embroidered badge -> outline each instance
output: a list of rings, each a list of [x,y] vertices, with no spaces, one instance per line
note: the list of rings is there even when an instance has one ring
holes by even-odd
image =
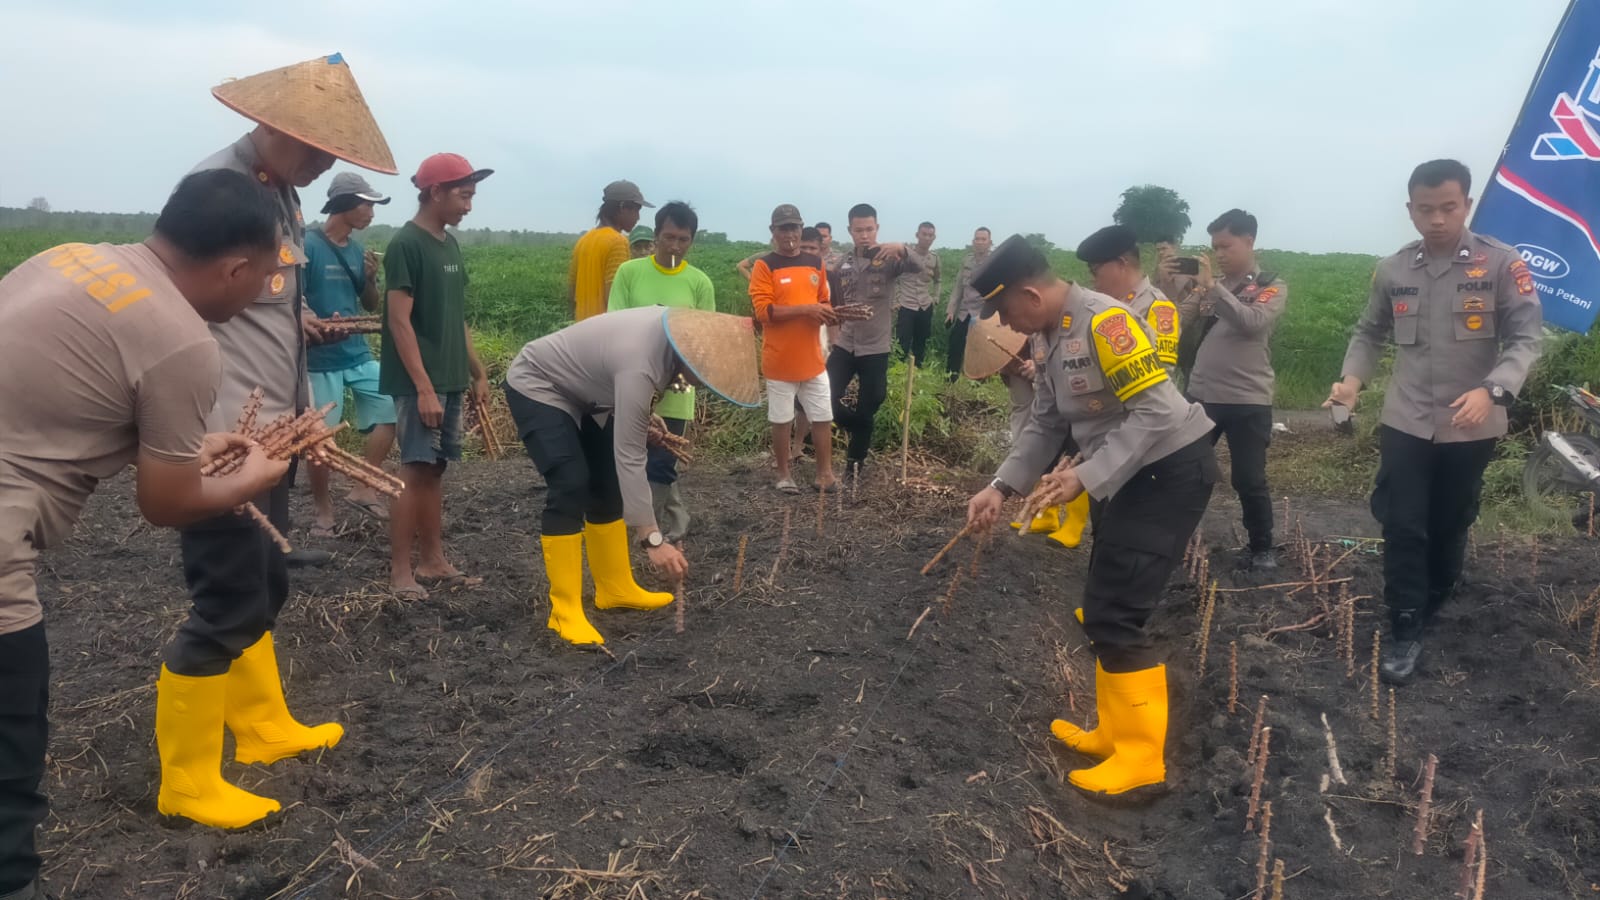
[[[1161,334],[1171,334],[1176,328],[1176,310],[1165,306],[1161,306],[1154,309],[1156,331]]]
[[[1270,287],[1260,292],[1256,299],[1259,302],[1264,303],[1268,302],[1279,294],[1278,288]]]
[[[1086,393],[1089,389],[1089,382],[1087,377],[1082,375],[1077,375],[1069,377],[1069,386],[1074,393]]]
[[[1471,257],[1470,262],[1475,265],[1481,265],[1487,262],[1487,254],[1480,252]]]
[[[813,286],[817,286],[819,283],[819,275],[814,272],[809,276],[810,284]]]
[[[1468,297],[1463,299],[1461,308],[1465,311],[1482,311],[1486,309],[1486,301],[1480,297]]]
[[[1104,404],[1099,398],[1094,398],[1087,401],[1087,406],[1090,411],[1097,413],[1103,410]]]
[[[1394,309],[1395,314],[1403,315],[1409,311],[1409,307],[1407,303],[1402,301],[1395,304]]]
[[[1478,331],[1483,327],[1484,321],[1482,316],[1476,315],[1468,315],[1465,320],[1465,326],[1470,331]]]
[[[1474,267],[1466,269],[1465,273],[1468,278],[1476,279],[1484,277],[1487,273],[1487,269],[1480,267]]]
[[[1073,321],[1071,314],[1067,315],[1064,315],[1061,320],[1061,329],[1070,329]]]
[[[1083,342],[1077,339],[1073,339],[1065,342],[1064,348],[1066,353],[1075,355],[1083,353]]]
[[[1095,327],[1095,331],[1105,338],[1113,354],[1120,356],[1125,355],[1134,350],[1137,345],[1137,341],[1131,332],[1126,314],[1118,312],[1100,321]]]
[[[269,292],[274,295],[281,293],[284,289],[285,285],[285,278],[283,274],[277,273],[271,277],[269,285]]]
[[[1526,296],[1534,293],[1534,285],[1532,277],[1526,265],[1521,259],[1517,259],[1510,265],[1510,270],[1515,280],[1519,294]]]
[[[290,245],[283,243],[280,247],[280,252],[279,256],[281,264],[286,265],[293,265],[295,261],[294,253]]]

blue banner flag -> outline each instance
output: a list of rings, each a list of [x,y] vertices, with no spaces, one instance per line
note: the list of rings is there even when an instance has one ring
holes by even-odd
[[[1590,330],[1600,301],[1600,0],[1572,0],[1549,46],[1493,174],[1477,205],[1471,230],[1501,239],[1518,251],[1530,276],[1539,294],[1545,323],[1581,333]]]

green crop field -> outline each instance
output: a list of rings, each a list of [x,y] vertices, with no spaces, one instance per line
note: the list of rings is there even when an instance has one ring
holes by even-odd
[[[1290,287],[1290,304],[1273,337],[1273,357],[1278,376],[1278,405],[1307,408],[1321,402],[1329,384],[1337,377],[1350,327],[1359,313],[1375,260],[1371,257],[1346,254],[1313,254],[1267,251],[1262,254],[1262,266],[1285,277]],[[480,349],[493,368],[502,367],[523,343],[561,327],[570,321],[562,299],[570,248],[562,245],[501,245],[466,246],[464,250],[471,279],[468,298],[470,322],[479,334]],[[718,242],[696,246],[689,260],[707,272],[714,282],[720,309],[747,315],[750,309],[745,283],[734,267],[740,259],[764,247],[754,242]],[[0,229],[0,273],[35,253],[66,241],[133,241],[138,235],[84,235],[57,231]],[[1087,272],[1069,251],[1051,250],[1052,263],[1064,277],[1087,281]],[[961,258],[960,250],[942,250],[946,295]],[[936,326],[933,341],[934,353],[943,356],[946,330]]]

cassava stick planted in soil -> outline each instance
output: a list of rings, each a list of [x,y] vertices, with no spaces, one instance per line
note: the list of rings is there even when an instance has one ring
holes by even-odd
[[[784,560],[789,542],[792,516],[792,506],[785,509],[784,521],[780,540],[780,544],[769,578],[768,585],[774,584],[777,575]]]
[[[982,554],[985,548],[990,531],[981,531],[978,536],[974,549],[973,555],[968,574],[971,579],[976,579],[979,572]]]
[[[1269,855],[1271,847],[1270,830],[1272,815],[1272,803],[1268,801],[1262,805],[1262,823],[1259,835],[1259,851],[1257,865],[1257,881],[1255,890],[1253,894],[1254,900],[1266,900]]]
[[[741,588],[747,548],[749,538],[747,534],[741,534],[737,553],[735,570],[733,580],[733,590],[737,593]]]
[[[1253,830],[1255,820],[1261,806],[1261,792],[1270,751],[1270,742],[1271,726],[1263,725],[1260,734],[1260,744],[1255,757],[1251,790],[1244,831],[1248,833]]]
[[[1431,812],[1432,797],[1437,761],[1436,755],[1430,753],[1426,761],[1416,823],[1414,831],[1412,849],[1413,854],[1419,856],[1424,854],[1429,828],[1429,820]]]
[[[942,602],[942,614],[948,614],[952,607],[954,595],[960,583],[963,571],[961,567],[957,567],[954,572]]]
[[[1390,688],[1388,692],[1388,736],[1385,763],[1385,776],[1392,783],[1396,777],[1397,773],[1397,739],[1396,716],[1396,694],[1394,689]]]
[[[1253,766],[1260,746],[1261,732],[1264,726],[1264,718],[1266,713],[1268,696],[1264,694],[1260,698],[1252,726],[1251,739],[1247,752],[1246,759],[1247,766]]]
[[[1333,782],[1342,785],[1347,784],[1339,759],[1335,738],[1326,714],[1322,713],[1321,718],[1326,740],[1330,776]]]
[[[964,527],[941,548],[920,570],[922,575],[927,575],[936,564],[963,538],[972,532],[973,527],[969,524]]]
[[[683,585],[683,581],[679,578],[674,584],[673,591],[675,608],[675,633],[680,634],[684,633],[686,625],[686,616]]]
[[[1379,675],[1381,640],[1381,629],[1374,631],[1370,677],[1371,709],[1371,717],[1374,722],[1379,721]]]
[[[1600,605],[1597,605],[1593,614],[1594,620],[1592,625],[1588,653],[1588,664],[1591,672],[1600,672]]]
[[[902,485],[906,484],[909,478],[909,437],[911,422],[911,408],[914,389],[914,379],[916,368],[916,359],[907,354],[907,375],[903,408],[902,413],[902,454],[901,481]]]
[[[1462,900],[1473,900],[1473,891],[1477,866],[1477,859],[1482,839],[1482,810],[1479,809],[1464,846],[1463,866],[1460,886],[1455,895]]]
[[[1229,678],[1228,711],[1229,715],[1235,714],[1237,710],[1238,690],[1238,662],[1237,641],[1230,641]]]
[[[1473,900],[1484,900],[1487,859],[1487,838],[1482,826],[1482,812],[1480,809],[1474,822],[1480,837],[1477,858],[1477,870]]]
[[[1197,678],[1204,678],[1210,635],[1216,601],[1216,585],[1213,581],[1209,595],[1209,599],[1203,608],[1197,668]]]
[[[1285,865],[1283,860],[1279,858],[1274,861],[1274,865],[1271,886],[1270,900],[1284,900]]]

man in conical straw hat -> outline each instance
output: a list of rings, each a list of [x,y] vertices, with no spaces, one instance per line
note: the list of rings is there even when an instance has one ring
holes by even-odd
[[[288,594],[288,562],[249,518],[228,513],[184,529],[181,540],[184,573],[193,604],[190,614],[166,650],[158,684],[156,733],[162,773],[158,801],[159,812],[218,827],[241,828],[281,808],[278,802],[243,790],[223,780],[220,774],[223,726],[235,735],[235,758],[242,763],[267,763],[338,743],[344,730],[338,724],[303,726],[287,710],[270,630]],[[297,193],[329,169],[336,158],[382,173],[395,174],[393,157],[342,57],[337,54],[227,82],[212,89],[214,97],[257,124],[250,132],[195,167],[238,171],[250,177],[276,210],[279,266],[263,283],[260,296],[233,320],[210,328],[221,352],[222,376],[207,430],[230,431],[252,389],[264,391],[258,421],[304,410],[310,404],[305,359],[306,341],[317,337],[315,319],[303,313],[299,267],[304,261],[304,222]],[[288,532],[288,481],[254,500],[282,532]]]
[[[655,519],[646,469],[648,430],[656,397],[680,377],[742,407],[759,406],[761,395],[753,324],[751,319],[695,309],[646,307],[613,312],[586,320],[526,345],[508,368],[505,393],[522,442],[548,486],[540,537],[552,605],[547,626],[568,642],[578,646],[604,644],[604,637],[587,621],[582,604],[582,560],[586,544],[597,608],[657,609],[672,602],[672,594],[644,590],[635,582],[629,558],[630,543],[643,549],[653,566],[672,580],[682,580],[689,566],[678,548],[666,542]]]

